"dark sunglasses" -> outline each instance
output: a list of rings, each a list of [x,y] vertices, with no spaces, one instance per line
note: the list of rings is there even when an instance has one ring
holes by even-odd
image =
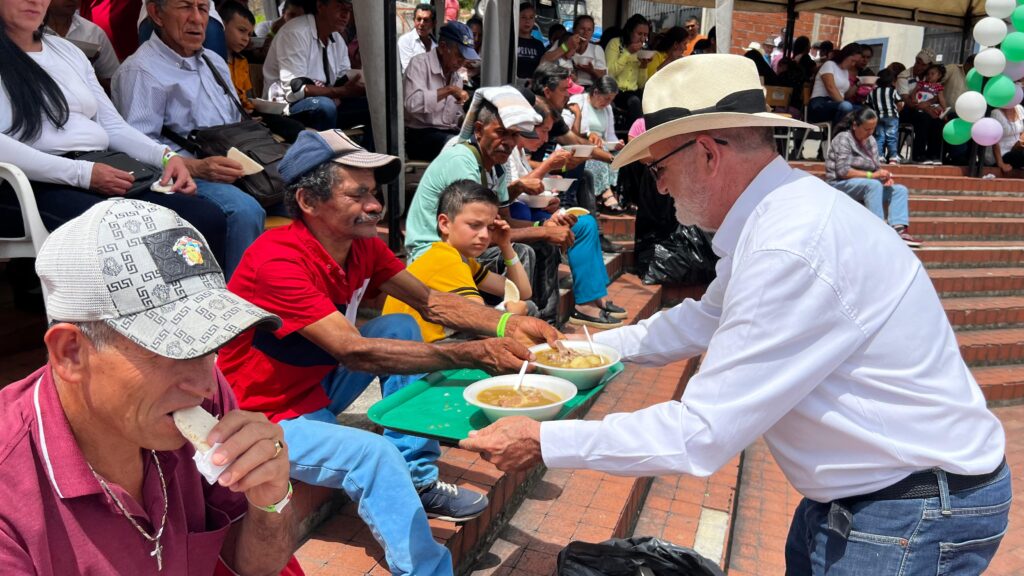
[[[685,143],[653,162],[647,164],[647,168],[655,182],[657,182],[662,169],[659,165],[670,157],[693,145],[698,140],[694,139]],[[727,145],[729,142],[716,138],[712,138],[718,145]]]

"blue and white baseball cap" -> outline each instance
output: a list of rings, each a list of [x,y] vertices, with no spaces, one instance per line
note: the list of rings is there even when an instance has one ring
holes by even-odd
[[[343,131],[335,129],[318,132],[308,131],[301,132],[295,142],[288,150],[278,166],[279,173],[286,184],[291,185],[302,176],[326,162],[332,161],[345,166],[360,169],[373,169],[379,185],[395,180],[400,172],[402,164],[398,157],[385,154],[369,152],[350,139]]]

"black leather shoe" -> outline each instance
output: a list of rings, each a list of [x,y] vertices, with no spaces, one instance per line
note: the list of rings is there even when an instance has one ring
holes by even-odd
[[[611,300],[605,300],[605,304],[601,309],[607,312],[609,317],[619,319],[625,319],[628,315],[627,311],[623,308],[614,304]]]
[[[621,319],[613,318],[607,310],[602,310],[598,316],[591,316],[581,312],[575,308],[571,316],[568,323],[579,325],[585,325],[598,328],[607,329],[620,327],[624,324]]]

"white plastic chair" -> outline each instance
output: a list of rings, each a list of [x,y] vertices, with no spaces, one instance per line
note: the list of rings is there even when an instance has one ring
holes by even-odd
[[[9,183],[13,189],[20,205],[25,235],[17,238],[0,237],[0,260],[15,258],[35,258],[49,234],[42,222],[31,186],[25,174],[14,165],[0,162],[0,179]]]

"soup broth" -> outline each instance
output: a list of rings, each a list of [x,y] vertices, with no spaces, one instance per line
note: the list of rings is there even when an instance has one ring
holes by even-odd
[[[594,368],[611,364],[611,360],[604,355],[587,353],[569,349],[564,352],[549,348],[548,350],[541,351],[536,353],[537,362],[544,365],[559,368],[583,369],[588,368]]]
[[[562,399],[553,392],[538,388],[523,386],[519,391],[515,391],[512,385],[506,386],[495,386],[480,392],[477,396],[478,401],[492,406],[514,408],[529,408],[546,406],[558,402]]]

